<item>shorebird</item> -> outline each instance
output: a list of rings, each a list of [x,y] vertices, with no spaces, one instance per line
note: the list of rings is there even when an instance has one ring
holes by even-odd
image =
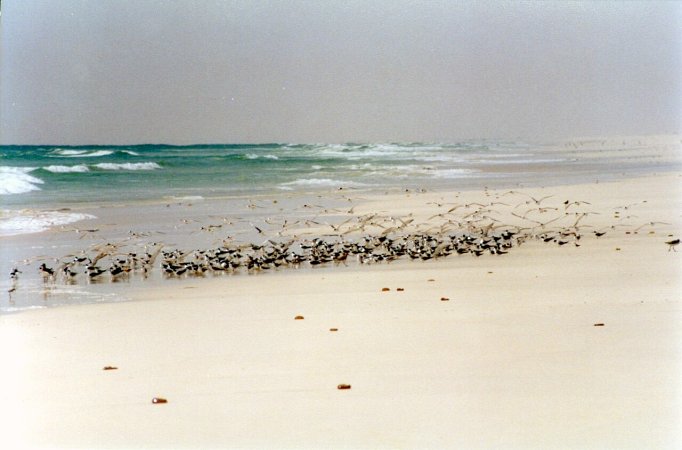
[[[48,278],[53,278],[54,276],[54,270],[50,268],[47,267],[45,263],[43,263],[39,266],[39,270],[43,277],[47,279]]]
[[[505,192],[499,195],[502,197],[512,194],[511,195],[519,194],[522,195],[527,195],[518,191],[510,190],[506,192]]]
[[[96,266],[88,266],[86,270],[88,275],[90,279],[93,279],[101,275],[106,272],[107,272],[107,270]]]
[[[84,256],[74,256],[73,263],[73,264],[90,265],[91,262],[89,257]]]
[[[116,265],[112,265],[109,270],[110,273],[112,277],[118,277],[127,273],[127,272],[122,266]]]
[[[627,210],[633,206],[643,203],[647,202],[645,201],[641,202],[637,202],[622,206],[619,206],[614,209],[623,209]]]
[[[655,222],[651,221],[653,222],[647,222],[633,230],[635,233],[637,232],[644,227],[648,226],[663,225],[671,225],[670,223],[662,222]]]
[[[220,228],[222,228],[223,224],[209,224],[209,225],[201,227],[200,230],[203,231],[212,232]]]
[[[527,196],[531,199],[530,200],[517,204],[514,208],[524,204],[531,204],[533,203],[537,205],[540,205],[542,201],[543,201],[554,196],[555,195],[550,195],[539,198],[536,198],[527,194],[520,193]]]
[[[499,202],[499,201],[497,202],[491,202],[486,206],[490,207],[492,206],[499,205],[507,206],[511,207],[511,205],[503,202]]]
[[[523,217],[526,218],[529,213],[533,211],[537,211],[542,214],[543,214],[551,210],[558,211],[558,208],[554,207],[535,207],[537,208],[532,208],[523,213]]]
[[[555,218],[545,222],[542,222],[535,220],[522,216],[519,215],[511,211],[511,215],[522,219],[528,221],[536,223],[542,228],[552,222],[559,220],[562,216],[555,217]]]
[[[668,251],[672,250],[676,252],[675,247],[680,244],[680,238],[676,239],[665,242],[669,247]]]
[[[62,269],[62,272],[64,276],[67,281],[71,281],[77,276],[77,272],[71,270],[71,266],[69,264],[65,264]]]
[[[586,201],[573,201],[565,200],[563,204],[565,205],[565,209],[567,209],[571,206],[574,205],[579,206],[582,204],[586,204],[591,205],[591,203]]]

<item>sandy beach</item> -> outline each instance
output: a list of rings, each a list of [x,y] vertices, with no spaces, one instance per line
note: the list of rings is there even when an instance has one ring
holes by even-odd
[[[543,205],[560,207],[566,199],[587,201],[592,215],[584,219],[581,239],[566,245],[548,245],[536,237],[505,255],[463,255],[429,260],[328,267],[206,279],[190,278],[133,286],[129,302],[70,306],[0,316],[3,369],[0,373],[0,445],[4,448],[152,448],[679,448],[682,442],[679,425],[682,411],[681,251],[664,243],[679,237],[682,229],[680,173],[618,181],[522,190],[529,197],[553,196]],[[392,193],[358,201],[354,213],[378,212],[427,220],[442,201],[491,202],[502,197],[505,191]],[[598,238],[593,232],[602,229],[607,232]],[[154,405],[154,397],[168,400]]]
[[[682,449],[682,101],[681,3],[666,0],[529,2],[376,0],[372,1],[143,1],[3,0],[0,16],[0,450],[27,449],[513,449]]]

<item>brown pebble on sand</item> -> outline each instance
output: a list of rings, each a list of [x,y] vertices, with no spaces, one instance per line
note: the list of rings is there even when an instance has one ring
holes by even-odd
[[[402,288],[397,288],[396,290],[400,292],[404,291],[406,289]]]
[[[114,366],[106,366],[102,369],[105,370],[117,370],[118,368]]]
[[[384,287],[380,290],[383,292],[390,291],[390,288],[386,287]]]
[[[447,297],[441,297],[440,300],[443,301],[449,301],[449,298]]]
[[[619,251],[622,249],[618,247],[614,250]]]
[[[429,282],[435,282],[435,279],[431,279],[433,278],[426,280]]]
[[[338,331],[338,328],[330,328],[329,332],[330,330],[330,332],[334,332]]]
[[[602,327],[606,324],[602,323],[595,323],[594,326],[597,327]]]
[[[295,317],[294,320],[304,320],[304,317],[300,315],[299,315]]]
[[[339,384],[337,387],[337,389],[342,390],[346,390],[351,389],[351,385],[347,384]]]
[[[159,397],[155,397],[152,399],[152,403],[155,404],[160,404],[169,402],[167,400],[167,399]]]

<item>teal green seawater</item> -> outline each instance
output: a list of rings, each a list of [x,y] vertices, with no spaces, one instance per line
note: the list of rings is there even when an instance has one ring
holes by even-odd
[[[610,145],[611,157],[593,157],[604,144],[594,140],[579,147],[555,143],[531,144],[521,142],[481,140],[447,144],[409,143],[358,144],[237,144],[94,146],[0,146],[0,200],[2,209],[49,208],[78,203],[104,204],[108,202],[158,200],[191,197],[204,198],[294,192],[315,192],[343,188],[372,190],[391,188],[418,189],[444,188],[453,189],[476,189],[485,186],[556,184],[607,178],[616,174],[670,170],[675,168],[649,157],[656,149],[625,141],[621,147]],[[630,156],[618,159],[618,151]],[[633,152],[648,158],[632,158]]]
[[[309,190],[343,187],[369,188],[399,184],[420,184],[469,178],[481,172],[475,165],[485,158],[495,158],[497,162],[527,156],[528,147],[511,144],[460,143],[456,144],[389,144],[297,145],[293,144],[207,145],[174,146],[164,145],[98,146],[0,146],[0,192],[6,205],[43,205],[58,202],[102,202],[121,199],[153,199],[171,196],[219,196],[270,191]]]

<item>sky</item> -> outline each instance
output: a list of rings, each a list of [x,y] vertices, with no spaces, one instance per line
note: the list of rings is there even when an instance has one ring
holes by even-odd
[[[476,2],[381,0],[372,1],[50,0],[3,0],[0,23],[0,144],[76,144],[310,142],[455,142],[467,138],[544,140],[570,137],[680,133],[682,129],[682,2]]]

